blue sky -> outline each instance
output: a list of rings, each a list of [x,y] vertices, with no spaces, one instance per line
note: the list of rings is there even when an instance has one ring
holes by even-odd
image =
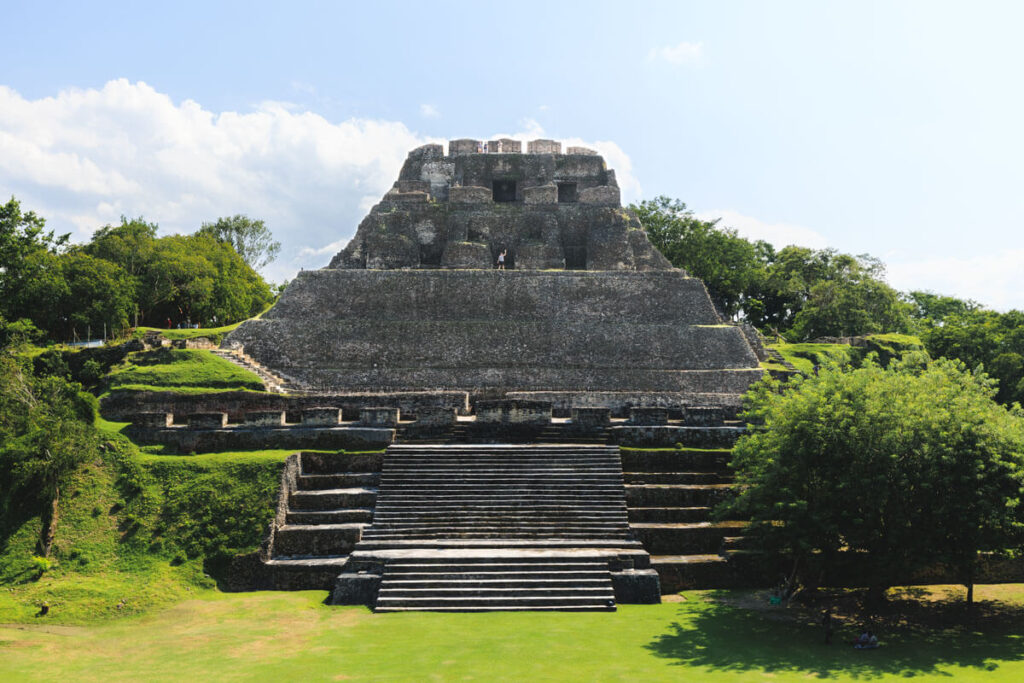
[[[972,298],[999,309],[1024,308],[1024,93],[1022,88],[1024,4],[1009,2],[637,2],[376,3],[3,3],[6,28],[0,47],[0,197],[13,195],[79,240],[123,214],[157,222],[165,232],[191,232],[203,221],[238,212],[265,219],[285,246],[281,257],[265,274],[280,281],[301,268],[322,267],[351,236],[362,215],[388,189],[408,149],[428,141],[503,134],[573,140],[597,147],[619,173],[626,201],[667,194],[751,237],[878,255],[888,264],[891,284]]]

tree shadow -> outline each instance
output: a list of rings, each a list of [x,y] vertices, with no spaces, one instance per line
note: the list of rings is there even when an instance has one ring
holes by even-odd
[[[824,630],[809,613],[795,617],[786,610],[755,610],[729,605],[719,599],[723,594],[711,594],[704,606],[682,609],[679,620],[671,625],[671,632],[660,635],[645,647],[658,657],[674,660],[676,664],[726,672],[797,672],[820,678],[848,677],[869,679],[887,675],[912,676],[928,674],[953,677],[947,667],[964,667],[996,672],[1002,662],[1024,660],[1024,638],[1020,635],[1024,621],[1024,606],[981,602],[970,616],[957,600],[918,605],[920,613],[908,619],[903,611],[873,618],[869,627],[878,634],[882,645],[878,650],[855,650],[851,644],[863,626],[861,619],[838,619],[832,645],[824,644]]]

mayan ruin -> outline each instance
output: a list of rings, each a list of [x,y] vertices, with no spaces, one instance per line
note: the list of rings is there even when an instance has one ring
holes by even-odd
[[[411,151],[397,180],[325,269],[300,272],[270,311],[229,333],[217,353],[258,372],[280,395],[203,395],[171,403],[157,396],[124,407],[108,401],[106,412],[132,420],[137,438],[197,451],[260,447],[387,449],[383,454],[360,456],[294,455],[287,461],[275,519],[262,551],[247,564],[238,561],[234,581],[241,587],[330,589],[336,604],[366,604],[378,610],[613,609],[618,602],[658,602],[662,590],[743,582],[737,570],[714,552],[740,524],[710,521],[710,508],[727,487],[726,454],[740,430],[736,417],[741,394],[764,373],[748,331],[720,319],[702,282],[673,267],[651,245],[635,216],[621,206],[614,171],[592,150],[533,140],[524,154],[516,140],[452,140],[447,149],[431,144]],[[620,455],[618,446],[686,445],[711,449],[691,458],[682,473],[664,453]]]

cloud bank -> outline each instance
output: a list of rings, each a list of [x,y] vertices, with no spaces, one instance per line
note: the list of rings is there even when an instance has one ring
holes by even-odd
[[[281,257],[264,272],[275,282],[291,277],[300,268],[320,268],[351,238],[359,221],[391,186],[409,150],[437,139],[421,135],[397,121],[354,119],[337,123],[283,102],[263,102],[247,112],[212,112],[190,99],[179,103],[145,83],[118,79],[98,89],[68,89],[54,96],[29,101],[9,87],[0,86],[0,195],[17,197],[25,207],[47,218],[48,226],[83,242],[101,225],[118,222],[121,215],[142,217],[161,226],[161,233],[192,233],[203,222],[240,212],[264,220],[283,245]],[[616,171],[626,203],[639,197],[640,189],[627,154],[612,141],[562,140],[598,149]],[[508,135],[523,140],[546,136],[536,121],[525,120],[520,131]]]

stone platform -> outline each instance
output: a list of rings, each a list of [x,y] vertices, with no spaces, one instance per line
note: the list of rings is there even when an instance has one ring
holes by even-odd
[[[406,271],[324,270],[300,272],[274,307],[260,319],[248,321],[231,333],[224,344],[244,347],[246,354],[308,390],[317,392],[463,390],[472,398],[502,398],[509,392],[613,392],[654,395],[661,393],[739,395],[763,374],[754,353],[739,327],[721,324],[701,282],[678,271],[484,271],[412,270]]]

